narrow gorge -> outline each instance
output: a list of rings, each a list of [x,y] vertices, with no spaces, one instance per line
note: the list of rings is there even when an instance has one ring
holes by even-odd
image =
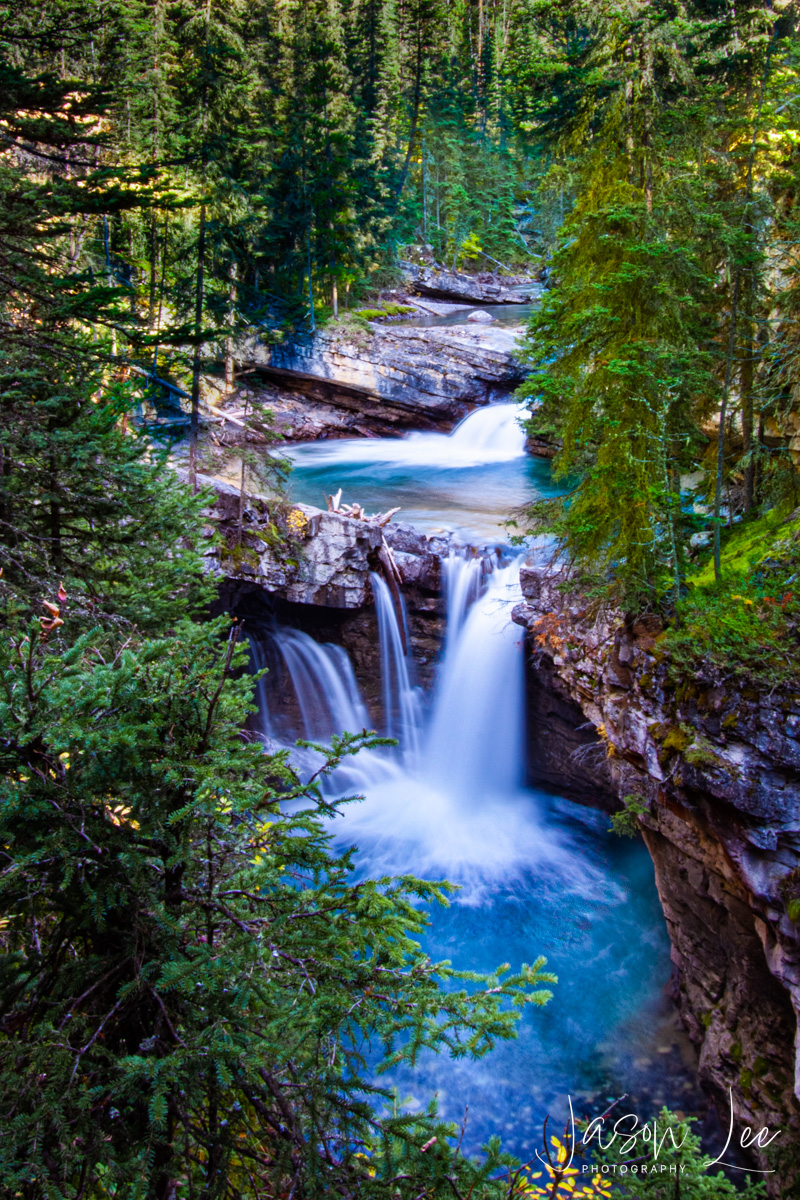
[[[522,553],[509,547],[505,518],[529,496],[554,494],[547,457],[530,457],[509,388],[518,376],[513,354],[520,323],[512,310],[474,333],[456,307],[434,317],[435,327],[379,328],[365,347],[327,333],[307,348],[273,350],[259,377],[280,413],[287,393],[305,397],[309,412],[327,412],[326,437],[290,446],[296,552],[289,564],[255,536],[268,515],[264,502],[248,497],[249,559],[235,566],[217,551],[209,567],[220,576],[220,607],[242,619],[257,667],[266,667],[254,729],[272,748],[370,726],[399,741],[397,749],[369,753],[325,782],[332,795],[363,794],[335,831],[343,844],[357,843],[370,870],[447,877],[462,888],[448,914],[434,917],[429,950],[481,969],[500,953],[545,954],[560,978],[551,1016],[526,1025],[515,1047],[497,1052],[491,1070],[439,1063],[423,1075],[452,1119],[467,1105],[483,1115],[469,1134],[476,1148],[489,1129],[504,1130],[514,1153],[531,1154],[546,1112],[563,1119],[568,1097],[589,1117],[625,1092],[646,1116],[662,1107],[702,1113],[710,1097],[719,1112],[704,1119],[708,1147],[723,1149],[730,1110],[736,1125],[783,1131],[773,1149],[725,1161],[758,1164],[773,1196],[794,1179],[793,1145],[800,1136],[796,1055],[800,941],[786,908],[800,871],[800,697],[738,693],[702,679],[669,680],[655,615],[635,621],[583,599],[551,563],[546,540]],[[643,847],[607,833],[608,817],[633,799],[635,821],[656,871],[654,884]],[[236,489],[217,482],[213,524],[233,529],[239,498]],[[358,423],[331,424],[330,412],[351,412],[358,396]],[[303,402],[296,399],[292,430],[303,429]],[[369,515],[399,509],[386,523]]]

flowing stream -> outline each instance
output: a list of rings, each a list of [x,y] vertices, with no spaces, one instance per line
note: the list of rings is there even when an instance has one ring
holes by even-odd
[[[643,1119],[664,1104],[689,1110],[698,1102],[691,1052],[663,995],[670,971],[668,940],[645,847],[610,835],[606,815],[525,786],[525,715],[522,631],[510,621],[510,609],[520,599],[518,559],[484,576],[482,559],[455,551],[443,564],[448,623],[433,693],[424,698],[415,684],[414,660],[387,586],[377,575],[372,580],[380,643],[383,729],[400,744],[358,756],[325,784],[331,795],[362,794],[332,826],[339,844],[359,846],[360,871],[370,875],[405,873],[450,880],[461,887],[450,907],[433,911],[425,950],[466,969],[489,970],[505,961],[515,966],[544,954],[559,980],[548,1008],[525,1013],[517,1041],[501,1045],[481,1062],[424,1056],[417,1072],[392,1075],[402,1101],[414,1106],[437,1094],[441,1113],[459,1122],[469,1106],[465,1147],[476,1150],[493,1131],[501,1134],[508,1149],[522,1156],[533,1154],[545,1115],[565,1120],[570,1094],[577,1112],[597,1113],[626,1091]],[[313,456],[330,492],[342,484],[342,467],[358,461],[372,483],[356,497],[374,510],[390,507],[384,467],[401,463],[411,469],[407,485],[425,507],[441,471],[471,470],[478,509],[487,465],[517,462],[522,446],[512,406],[495,406],[472,416],[451,437],[421,433],[399,442],[380,439],[300,448],[298,462]],[[298,735],[323,740],[335,732],[373,727],[346,652],[295,629],[278,627],[253,635],[255,663],[273,667],[259,692],[263,735],[288,745]]]
[[[374,510],[401,506],[401,517],[426,532],[452,532],[466,542],[508,541],[505,523],[515,509],[534,496],[554,495],[557,490],[550,481],[550,463],[525,454],[525,438],[518,420],[522,407],[511,402],[480,408],[464,419],[451,434],[416,432],[402,438],[346,439],[304,444],[286,450],[293,461],[291,484],[293,500],[319,506],[325,493],[342,487],[346,503],[356,500]]]

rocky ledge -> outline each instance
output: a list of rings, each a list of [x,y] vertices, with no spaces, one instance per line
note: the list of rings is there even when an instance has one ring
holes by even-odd
[[[732,1098],[738,1134],[746,1126],[782,1131],[767,1152],[753,1147],[762,1168],[776,1172],[766,1176],[770,1196],[797,1195],[800,1135],[800,1044],[797,1036],[800,1007],[800,932],[792,902],[800,899],[800,694],[758,694],[698,676],[675,682],[660,642],[661,624],[655,615],[632,621],[615,611],[598,611],[564,588],[564,580],[542,569],[522,569],[524,602],[514,610],[514,621],[527,627],[533,662],[565,704],[578,704],[605,746],[603,770],[640,828],[655,865],[656,880],[671,938],[677,1000],[684,1021],[700,1052],[700,1074],[725,1116]]]
[[[441,592],[441,557],[448,552],[448,538],[424,536],[411,526],[393,522],[384,525],[303,504],[290,505],[285,511],[271,512],[266,497],[247,494],[242,502],[238,488],[202,474],[197,480],[213,492],[213,499],[206,511],[210,531],[221,534],[206,554],[207,570],[231,583],[255,586],[272,599],[286,603],[338,609],[359,609],[373,603],[370,573],[387,571],[385,549],[389,548],[389,571],[395,571],[398,583],[421,603]],[[240,504],[242,508],[242,533],[239,537]]]
[[[430,688],[444,633],[441,563],[449,548],[448,538],[425,536],[409,525],[394,521],[378,526],[340,514],[298,504],[281,513],[271,512],[266,498],[247,495],[243,508],[243,534],[239,538],[239,490],[219,480],[201,476],[199,481],[213,491],[213,499],[206,511],[208,534],[218,534],[206,555],[207,569],[220,580],[215,611],[234,613],[255,630],[277,619],[307,632],[322,642],[333,642],[347,649],[363,695],[372,713],[379,716],[382,710],[380,647],[371,578],[372,572],[393,576],[401,587],[406,606],[410,638],[420,685]],[[290,546],[277,536],[277,525],[289,531]],[[387,564],[385,548],[389,547],[391,558]]]
[[[404,263],[403,268],[411,290],[420,295],[442,300],[448,300],[489,305],[522,303],[536,299],[542,294],[542,285],[529,278],[516,280],[502,279],[490,274],[472,275],[446,269],[442,267]]]
[[[238,353],[242,370],[293,397],[284,419],[283,408],[273,390],[269,400],[281,420],[302,429],[301,396],[314,407],[318,418],[309,427],[314,436],[351,436],[355,433],[389,435],[411,428],[449,430],[473,408],[505,395],[524,378],[525,370],[515,357],[516,329],[480,325],[418,328],[399,325],[361,327],[345,320],[339,325],[332,323],[307,342],[270,346],[254,338],[242,344]],[[332,421],[318,420],[321,408],[331,409]]]

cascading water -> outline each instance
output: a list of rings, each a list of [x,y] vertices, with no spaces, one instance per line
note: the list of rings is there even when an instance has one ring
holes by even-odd
[[[317,752],[293,745],[296,739],[301,738],[324,744],[328,744],[334,734],[371,728],[371,721],[358,687],[348,655],[342,647],[316,641],[304,632],[286,626],[278,626],[259,633],[249,632],[249,642],[255,670],[272,665],[277,668],[259,681],[256,694],[259,711],[258,731],[270,750],[280,747],[288,748],[294,765],[300,773],[309,776],[317,771],[323,760]],[[333,775],[320,781],[325,795],[335,796],[360,785],[363,774],[361,763],[354,775],[351,759]],[[295,720],[285,713],[288,691],[296,703]],[[277,698],[274,689],[279,681],[285,685],[284,673],[290,688],[282,687]]]
[[[451,553],[442,563],[442,574],[447,617],[445,635],[444,659],[446,661],[462,629],[469,607],[477,597],[480,589],[482,573],[482,560],[476,557],[466,558],[463,554]]]
[[[692,1111],[692,1073],[681,1058],[689,1053],[660,990],[669,977],[669,946],[645,847],[610,836],[606,815],[523,786],[523,646],[509,613],[519,594],[516,566],[505,567],[463,551],[442,562],[447,612],[445,644],[432,695],[420,706],[411,658],[404,650],[403,616],[382,580],[372,580],[381,639],[382,709],[400,747],[363,752],[325,782],[327,797],[364,795],[363,803],[344,804],[329,828],[342,846],[357,845],[356,868],[366,877],[408,873],[452,880],[461,886],[450,908],[431,911],[425,953],[479,972],[506,961],[516,966],[543,953],[559,979],[553,1002],[545,1010],[525,1013],[517,1042],[498,1046],[484,1064],[421,1054],[416,1072],[394,1071],[390,1081],[410,1108],[437,1093],[442,1117],[459,1122],[470,1105],[464,1150],[476,1151],[491,1133],[499,1133],[509,1151],[529,1160],[540,1143],[543,1114],[560,1121],[569,1116],[565,1096],[572,1094],[576,1112],[601,1113],[615,1095],[631,1092],[630,1110],[652,1115],[664,1104]],[[402,506],[402,517],[426,532],[456,531],[456,540],[479,546],[505,542],[507,515],[533,497],[556,494],[547,463],[525,455],[517,405],[499,403],[473,413],[450,435],[419,433],[402,438],[323,442],[294,448],[293,497],[313,504],[338,489],[376,512]],[[277,629],[270,653],[283,698],[265,728],[286,745],[302,734],[316,738],[364,726],[364,708],[345,655],[295,632]],[[280,718],[290,693],[294,724]],[[274,695],[275,679],[259,695]],[[319,765],[305,759],[300,770]]]
[[[412,683],[413,660],[409,653],[410,639],[404,601],[400,598],[400,621],[389,587],[379,575],[373,573],[370,577],[375,604],[380,644],[384,729],[387,736],[398,739],[402,755],[414,758],[419,754],[421,722],[420,692]]]
[[[521,785],[524,759],[524,691],[521,629],[509,622],[509,609],[521,599],[518,563],[492,573],[486,590],[467,612],[468,597],[473,590],[476,575],[474,562],[454,559],[460,567],[452,589],[452,612],[448,610],[448,626],[454,618],[458,625],[446,648],[426,747],[423,774],[439,786],[462,795],[467,805],[488,797],[513,793]]]
[[[413,432],[400,439],[357,439],[306,444],[289,451],[296,463],[320,465],[326,463],[358,462],[427,465],[443,468],[473,467],[480,464],[509,461],[525,455],[525,435],[519,421],[524,415],[524,406],[516,403],[497,403],[478,409],[464,418],[450,434]]]
[[[294,500],[317,505],[323,491],[330,493],[342,487],[347,501],[380,497],[380,508],[402,507],[402,520],[411,520],[418,529],[453,531],[463,541],[480,544],[508,537],[503,526],[510,513],[532,496],[557,494],[550,479],[548,463],[525,454],[525,435],[521,426],[522,406],[512,403],[496,403],[477,410],[465,418],[451,434],[416,432],[401,438],[339,439],[300,445],[286,449],[295,464],[290,481]]]
[[[360,755],[325,784],[328,796],[363,793],[364,803],[346,804],[330,828],[342,845],[358,845],[359,871],[368,877],[404,873],[451,879],[462,887],[452,907],[432,913],[426,952],[476,970],[489,970],[504,960],[516,964],[544,953],[560,979],[551,1007],[524,1017],[517,1042],[498,1046],[485,1064],[423,1054],[415,1072],[397,1069],[390,1080],[413,1107],[437,1092],[443,1117],[460,1121],[467,1103],[472,1111],[464,1149],[477,1150],[490,1133],[500,1132],[509,1151],[530,1158],[536,1146],[544,1112],[563,1118],[566,1093],[598,1112],[612,1094],[636,1090],[644,1112],[666,1103],[686,1106],[686,1075],[658,982],[669,974],[668,949],[647,855],[606,835],[606,816],[523,788],[523,646],[508,613],[520,595],[517,563],[483,577],[481,559],[455,556],[444,564],[449,626],[446,648],[426,718],[419,708],[394,602],[382,579],[373,580],[382,644],[384,707],[401,744],[397,752],[378,750]],[[297,726],[281,733],[323,738],[333,732],[370,725],[347,657],[340,648],[322,645],[297,630],[276,629],[271,636],[297,699]],[[653,1047],[667,1040],[672,1093],[664,1087],[667,1059]]]

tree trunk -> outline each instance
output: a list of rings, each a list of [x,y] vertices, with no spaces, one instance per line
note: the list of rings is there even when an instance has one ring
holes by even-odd
[[[753,391],[756,344],[753,335],[753,281],[751,277],[746,291],[745,314],[745,333],[742,348],[739,378],[741,401],[741,414],[744,469],[744,514],[751,512],[754,506],[755,488],[755,457],[753,443],[754,411],[753,402]]]
[[[421,98],[422,58],[422,18],[418,15],[417,24],[415,78],[408,146],[399,182],[397,186],[394,205],[389,215],[393,216],[398,206],[407,177],[417,135]]]
[[[313,292],[312,258],[311,251],[311,225],[312,213],[307,226],[307,261],[308,283],[308,291],[311,332],[314,333],[316,328]]]
[[[234,389],[235,383],[235,366],[233,354],[234,342],[232,333],[226,338],[225,357],[225,385],[226,393],[230,394]],[[227,322],[228,326],[232,331],[235,321],[235,307],[237,295],[236,283],[237,279],[237,263],[232,263],[229,268],[229,288]]]
[[[198,238],[194,326],[195,340],[192,374],[190,438],[189,445],[189,481],[193,491],[197,491],[197,456],[199,425],[199,400],[201,353],[200,336],[201,338],[204,291],[204,268],[206,221],[206,205],[203,201],[200,211],[200,225]]]
[[[738,266],[734,276],[729,333],[722,401],[720,407],[717,447],[717,459],[714,508],[714,572],[717,583],[721,580],[721,531],[720,527],[722,495],[724,476],[724,452],[728,402],[733,370],[736,345],[738,305],[740,276]]]

